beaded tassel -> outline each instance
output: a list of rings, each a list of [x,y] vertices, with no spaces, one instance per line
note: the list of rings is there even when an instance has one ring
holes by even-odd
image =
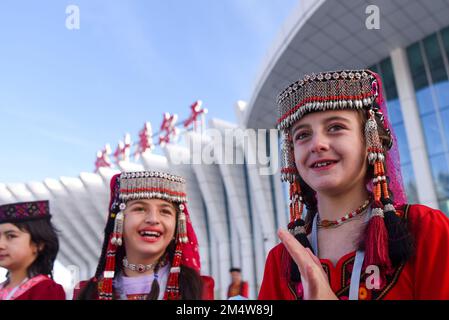
[[[305,223],[302,216],[303,214],[303,200],[301,194],[301,188],[298,180],[297,179],[290,183],[290,222],[288,225],[289,232],[292,234],[303,247],[312,249],[312,248],[306,234]],[[296,264],[293,259],[291,259],[290,266],[291,270],[290,275],[292,281],[297,282],[301,281],[301,276],[298,268]]]
[[[187,231],[186,220],[186,215],[185,211],[187,211],[187,209],[185,205],[183,204],[181,204],[179,205],[180,211],[178,222],[178,237],[180,242],[183,243],[187,243],[188,241]]]
[[[290,222],[288,226],[289,231],[295,236],[300,233],[305,233],[305,230],[302,228],[304,225],[302,217],[303,211],[303,205],[302,198],[300,193],[301,191],[299,183],[300,181],[296,180],[290,184],[290,206],[289,204],[290,211]],[[302,223],[299,222],[302,221]]]
[[[179,277],[182,255],[182,244],[178,239],[173,260],[172,265],[170,269],[170,273],[167,282],[167,286],[166,290],[164,294],[164,300],[180,300],[179,283]]]
[[[381,201],[382,193],[388,197],[388,190],[383,162],[385,159],[381,142],[378,133],[378,128],[374,116],[374,112],[370,110],[368,120],[365,127],[365,134],[368,147],[368,163],[373,166],[374,170],[373,187],[373,193],[374,199],[372,207],[372,215],[368,224],[365,243],[365,266],[374,265],[390,270],[391,266],[391,262],[389,256],[388,239],[388,235],[384,220],[384,215],[383,204]]]
[[[169,276],[167,282],[167,286],[166,290],[164,294],[164,299],[169,300],[180,300],[179,283],[179,275],[181,266],[182,256],[182,245],[188,242],[186,217],[186,213],[188,214],[186,206],[183,204],[178,205],[180,209],[180,213],[178,221],[178,229],[177,242],[174,256]]]
[[[124,215],[123,211],[121,211],[116,215],[114,223],[114,229],[111,240],[111,243],[118,246],[121,246],[123,242],[122,237],[123,239],[123,227]]]
[[[103,280],[100,282],[98,284],[99,300],[112,300],[113,294],[113,289],[112,285],[115,271],[116,244],[113,244],[112,241],[113,236],[111,235],[107,250],[106,260],[105,267],[103,274]]]
[[[377,188],[382,190],[382,195],[381,199],[383,206],[384,221],[387,227],[389,256],[391,262],[391,266],[397,266],[400,261],[406,261],[409,257],[406,253],[410,251],[407,246],[411,245],[411,243],[399,242],[395,240],[399,238],[398,236],[401,232],[401,228],[400,224],[401,220],[398,213],[395,208],[392,200],[390,197],[384,167],[382,162],[378,166],[379,174],[382,178],[379,184],[382,186]],[[389,270],[387,265],[387,272],[391,272],[392,269]]]

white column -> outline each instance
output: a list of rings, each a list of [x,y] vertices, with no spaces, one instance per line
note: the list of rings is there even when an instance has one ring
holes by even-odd
[[[263,218],[257,214],[258,210],[257,203],[259,200],[255,197],[251,197],[252,206],[254,215],[253,216],[253,221],[254,225],[253,232],[253,241],[257,244],[254,249],[255,249],[255,261],[254,261],[256,268],[256,292],[258,295],[263,278],[266,260],[268,252],[277,244],[273,238],[273,243],[267,244],[268,241],[271,240],[266,237],[264,231],[264,226],[266,222]]]
[[[188,205],[188,209],[195,232],[198,240],[201,263],[201,274],[206,275],[210,275],[212,271],[209,268],[210,264],[210,260],[208,240],[208,234],[206,222],[206,209],[203,203],[202,194],[197,179],[193,170],[189,163],[191,162],[189,150],[183,146],[172,144],[168,144],[162,149],[166,155],[166,167],[165,171],[182,176],[186,179]],[[147,157],[147,163],[149,169],[153,168],[157,165],[156,161],[154,165],[150,163],[151,158]]]
[[[231,256],[232,260],[231,267],[237,267],[241,266],[240,255],[241,257],[241,251],[240,253],[241,246],[238,231],[234,223],[232,223],[233,219],[231,217],[229,226],[230,232],[230,236]]]
[[[420,203],[434,208],[438,208],[438,203],[427,151],[417,103],[410,70],[407,57],[406,52],[403,48],[397,48],[391,52],[391,57],[394,73],[396,83],[408,142],[415,176],[419,201]]]
[[[282,228],[286,228],[289,221],[288,220],[288,215],[286,207],[286,196],[284,192],[283,187],[281,180],[280,170],[277,170],[273,177],[274,187],[274,194],[276,201],[276,213],[278,221],[278,227]]]
[[[193,164],[192,168],[197,178],[198,184],[205,201],[208,217],[209,227],[217,240],[218,260],[218,270],[213,267],[214,272],[218,271],[218,277],[216,273],[212,274],[215,279],[216,299],[225,299],[229,283],[230,255],[230,241],[227,230],[227,226],[225,206],[224,189],[222,177],[217,164]],[[200,150],[195,150],[200,153],[205,148],[214,148],[210,138],[205,136],[204,137],[196,133],[190,132],[186,135],[186,139],[190,141],[190,146],[200,146]]]

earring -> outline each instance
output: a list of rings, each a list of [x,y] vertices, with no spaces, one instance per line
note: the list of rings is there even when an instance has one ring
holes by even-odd
[[[123,211],[127,208],[125,203],[121,203],[119,207],[120,210],[118,214],[116,215],[114,223],[114,229],[111,241],[112,244],[119,246],[121,246],[123,242],[122,238],[123,236],[123,227],[124,215]]]
[[[186,219],[186,215],[184,211],[186,208],[184,204],[180,204],[179,206],[180,212],[178,220],[178,239],[183,243],[187,243],[188,241],[187,232]]]
[[[388,189],[385,173],[384,164],[385,157],[383,151],[383,147],[380,140],[378,132],[378,127],[375,118],[374,110],[369,110],[368,113],[369,118],[366,123],[365,128],[365,137],[367,145],[368,157],[369,164],[373,166],[374,172],[374,176],[372,181],[373,187],[373,191],[374,200],[372,206],[372,214],[367,227],[365,253],[365,265],[375,265],[386,268],[388,271],[392,265],[389,257],[388,238],[388,233],[384,222],[384,206],[382,202],[382,193],[385,198],[389,198]],[[389,207],[385,209],[391,209]]]

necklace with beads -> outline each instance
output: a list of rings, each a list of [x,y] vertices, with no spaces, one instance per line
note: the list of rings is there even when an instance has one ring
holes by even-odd
[[[162,267],[166,264],[166,260],[164,259],[163,259],[158,262],[157,262],[150,264],[133,264],[128,262],[127,257],[124,257],[122,261],[123,267],[130,270],[139,272],[140,273],[144,273],[150,270],[153,270],[159,262],[160,267]]]
[[[370,203],[370,199],[367,199],[361,206],[354,211],[349,213],[342,217],[336,220],[321,220],[319,216],[319,214],[317,218],[317,226],[320,228],[334,228],[338,227],[343,224],[360,215],[365,212],[368,207]]]

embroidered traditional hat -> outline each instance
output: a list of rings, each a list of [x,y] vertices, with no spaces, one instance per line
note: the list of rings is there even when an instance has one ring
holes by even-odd
[[[162,199],[177,205],[178,213],[177,218],[176,245],[175,254],[171,262],[171,267],[165,292],[164,299],[179,299],[179,274],[181,264],[200,272],[200,262],[197,238],[193,229],[186,203],[187,201],[185,180],[181,177],[162,172],[143,171],[145,172],[127,172],[115,175],[111,180],[111,186],[110,211],[106,227],[102,253],[95,277],[98,281],[99,298],[103,300],[112,300],[112,282],[116,268],[116,263],[115,259],[117,250],[122,244],[124,213],[127,201],[142,199]]]
[[[386,110],[386,106],[383,99],[380,76],[370,70],[343,70],[307,75],[302,79],[291,84],[280,93],[277,100],[279,111],[278,127],[282,134],[282,157],[281,180],[290,182],[290,218],[289,229],[304,246],[311,247],[306,236],[305,223],[302,216],[304,199],[301,191],[300,178],[294,159],[293,143],[290,131],[293,125],[309,113],[332,110],[361,110],[366,112],[367,120],[365,127],[365,137],[368,154],[368,163],[373,166],[374,175],[372,185],[367,187],[373,194],[372,213],[367,232],[365,243],[365,263],[381,266],[387,269],[391,266],[388,251],[388,236],[383,218],[396,219],[395,208],[389,191],[393,191],[395,199],[395,204],[401,204],[405,202],[405,198],[400,171],[399,158],[394,136],[391,132]],[[379,124],[390,137],[388,145],[384,145],[379,136],[378,129]]]
[[[35,201],[31,202],[23,202],[10,204],[0,205],[0,223],[22,222],[27,221],[42,219],[50,219],[51,217],[49,210],[49,201]]]

